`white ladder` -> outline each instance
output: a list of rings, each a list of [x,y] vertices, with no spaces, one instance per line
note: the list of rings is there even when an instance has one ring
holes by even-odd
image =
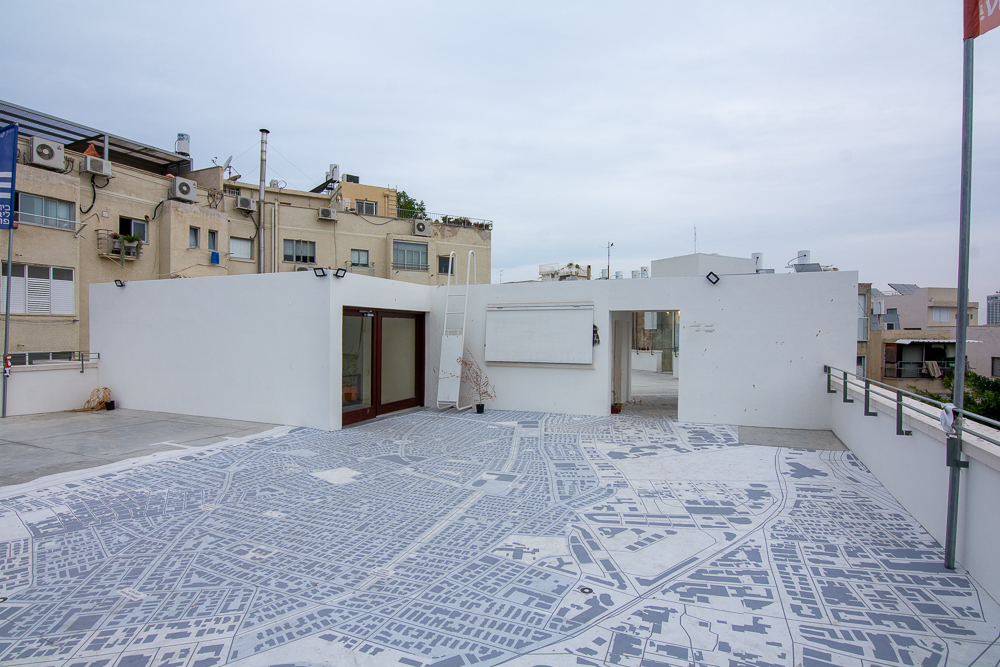
[[[438,408],[454,407],[458,410],[468,409],[473,405],[459,406],[462,370],[460,361],[464,354],[464,340],[468,297],[470,284],[475,284],[476,253],[470,249],[468,258],[465,290],[453,293],[452,288],[452,280],[457,262],[456,251],[451,251],[449,258],[444,324],[439,365],[439,374],[437,404]],[[459,287],[456,276],[455,289]]]

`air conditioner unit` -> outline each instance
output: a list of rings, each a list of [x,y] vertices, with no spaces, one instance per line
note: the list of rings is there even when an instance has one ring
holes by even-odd
[[[29,148],[28,163],[32,165],[45,167],[62,171],[65,167],[64,154],[64,147],[62,144],[35,136],[31,136],[29,142]]]
[[[101,158],[84,155],[81,167],[82,172],[111,177],[112,174],[110,161]]]
[[[324,207],[320,207],[318,210],[318,217],[320,220],[324,220],[337,221],[337,213],[334,208]]]
[[[195,181],[176,177],[171,180],[169,194],[169,198],[193,203],[197,203],[197,190]]]
[[[343,198],[334,202],[334,206],[337,211],[346,212],[350,210],[350,198]]]
[[[417,236],[431,236],[432,232],[430,222],[426,220],[414,220],[413,225],[413,234]]]
[[[237,196],[235,199],[235,208],[240,210],[251,211],[255,210],[256,207],[253,199],[249,197]]]

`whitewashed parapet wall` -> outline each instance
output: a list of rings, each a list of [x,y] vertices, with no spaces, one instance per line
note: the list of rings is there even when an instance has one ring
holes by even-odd
[[[489,408],[608,415],[612,399],[612,321],[614,312],[680,310],[680,361],[684,369],[679,388],[679,419],[687,421],[793,428],[827,429],[831,424],[829,402],[813,391],[817,378],[822,378],[824,364],[854,365],[856,353],[857,272],[844,271],[801,274],[771,274],[724,276],[715,286],[702,276],[629,280],[522,283],[475,286],[470,293],[465,346],[486,370],[497,389],[497,399],[488,403]],[[499,304],[566,303],[592,302],[601,341],[595,349],[592,365],[529,364],[486,364],[484,352],[487,306]],[[440,340],[444,289],[436,289],[428,329],[428,341]],[[539,337],[559,337],[562,333],[549,326],[532,333]],[[428,366],[437,368],[439,350],[428,344]],[[427,395],[434,396],[436,375],[429,373]]]

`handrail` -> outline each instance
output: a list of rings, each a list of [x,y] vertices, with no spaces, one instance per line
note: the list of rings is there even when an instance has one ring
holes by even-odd
[[[53,363],[65,362],[70,363],[80,362],[81,373],[85,373],[85,363],[100,359],[100,354],[96,352],[80,350],[71,351],[65,350],[57,351],[33,351],[9,353],[12,367],[17,366],[30,366],[39,361]],[[46,354],[48,358],[39,358]]]
[[[863,388],[865,393],[865,416],[873,416],[878,413],[871,413],[869,409],[870,403],[871,388],[874,387],[887,390],[894,394],[897,407],[897,435],[909,435],[902,428],[903,411],[907,410],[934,419],[939,419],[940,415],[926,412],[904,402],[904,397],[942,409],[946,403],[880,382],[859,376],[856,373],[830,366],[824,366],[824,371],[827,375],[827,388],[829,393],[837,393],[831,386],[832,372],[843,374],[839,379],[843,382],[844,402],[853,402],[847,399],[848,386]],[[956,432],[967,433],[1000,447],[1000,440],[966,426],[966,420],[1000,432],[1000,422],[963,409],[954,408],[954,413],[962,418],[955,420],[954,425]],[[882,398],[892,398],[880,393],[876,393]],[[848,376],[852,376],[856,379],[852,382]]]

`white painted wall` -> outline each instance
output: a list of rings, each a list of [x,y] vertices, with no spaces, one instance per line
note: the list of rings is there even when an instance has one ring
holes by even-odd
[[[651,261],[651,277],[661,278],[670,277],[698,277],[703,278],[710,272],[714,272],[718,275],[754,273],[756,269],[755,261],[751,258],[744,258],[701,253],[691,254]]]
[[[64,411],[82,408],[92,391],[100,385],[98,362],[90,362],[85,364],[84,374],[80,372],[80,364],[63,363],[12,367],[8,385],[8,396],[7,415],[17,415]]]
[[[868,468],[901,505],[940,543],[944,543],[947,514],[947,499],[949,470],[946,465],[946,440],[938,422],[904,410],[904,429],[913,431],[911,436],[896,436],[895,406],[892,399],[873,399],[873,410],[879,413],[877,417],[863,417],[863,390],[852,388],[849,394],[856,401],[852,404],[842,403],[842,393],[825,394],[825,378],[816,381],[816,393],[824,395],[831,405],[834,432]],[[1000,522],[996,510],[1000,503],[1000,447],[981,441],[965,444],[964,451],[971,466],[962,473],[960,492],[960,518],[957,543],[957,559],[995,599],[1000,599],[1000,569],[995,564],[1000,549]],[[833,386],[842,387],[836,380]]]
[[[507,284],[474,286],[470,293],[465,347],[483,364],[484,317],[487,304],[545,302],[593,301],[601,339],[592,366],[524,365],[494,364],[483,365],[497,388],[498,400],[488,403],[488,407],[582,414],[610,414],[611,374],[612,312],[680,310],[680,346],[684,359],[684,377],[679,396],[679,419],[690,421],[796,428],[830,428],[830,410],[824,394],[817,396],[812,389],[825,364],[852,366],[855,357],[857,272],[825,272],[807,274],[760,274],[725,277],[715,286],[702,277],[660,278],[631,281],[591,281]],[[444,289],[434,288],[434,309],[428,320],[428,342],[441,340]],[[437,369],[439,350],[428,344],[428,366]],[[436,394],[436,372],[428,375],[428,397]]]
[[[632,350],[631,363],[632,370],[640,370],[657,372],[661,372],[662,368],[662,350],[654,350],[650,351],[640,350]]]
[[[101,353],[102,381],[112,390],[120,407],[312,427],[327,430],[341,428],[341,321],[343,305],[404,310],[426,310],[429,303],[429,287],[350,274],[342,279],[317,277],[311,272],[288,273],[131,282],[121,289],[111,284],[91,285],[91,348]]]

